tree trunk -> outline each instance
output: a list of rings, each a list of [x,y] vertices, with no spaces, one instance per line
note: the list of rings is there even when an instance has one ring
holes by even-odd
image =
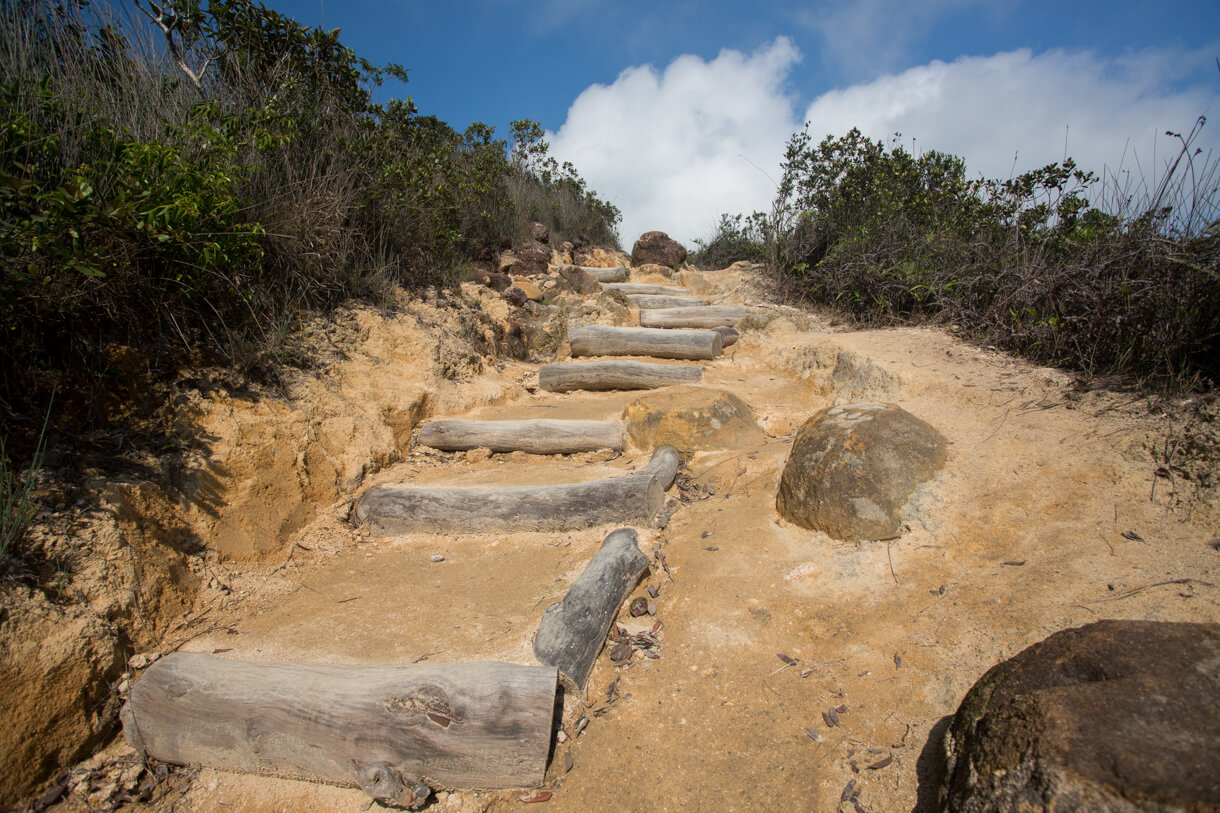
[[[597,268],[593,267],[579,266],[594,275],[600,283],[623,281],[629,279],[629,269],[625,267],[605,268]]]
[[[495,421],[443,420],[425,422],[420,427],[419,444],[448,451],[487,448],[494,452],[523,451],[534,454],[565,454],[602,449],[622,450],[622,425],[613,422],[537,419],[535,420]]]
[[[133,747],[159,760],[362,787],[374,799],[399,806],[421,802],[414,790],[419,782],[446,788],[534,788],[543,782],[550,744],[557,682],[555,669],[490,662],[447,665],[331,665],[239,662],[193,653],[174,653],[155,663],[136,681],[122,713],[125,737]]]
[[[683,365],[671,365],[624,360],[549,364],[540,367],[538,373],[539,388],[555,392],[566,392],[576,390],[589,390],[593,391],[650,389],[674,385],[698,383],[702,378],[702,370],[699,366]]]
[[[720,326],[733,326],[748,315],[747,310],[743,307],[704,306],[706,307],[685,307],[640,311],[640,326],[659,328],[691,328],[710,329]]]
[[[663,507],[665,486],[661,481],[668,470],[671,448],[659,447],[649,464],[637,473],[582,483],[534,486],[476,487],[432,487],[380,486],[370,489],[359,502],[356,511],[357,522],[368,525],[374,533],[388,535],[423,532],[561,531],[582,529],[610,523],[652,522]]]
[[[572,356],[626,355],[676,359],[715,359],[721,354],[723,338],[716,331],[677,331],[657,329],[592,325],[570,329],[568,336]]]
[[[680,456],[676,449],[670,446],[661,446],[654,451],[649,463],[637,473],[643,474],[647,473],[656,476],[664,490],[668,490],[673,482],[680,464]]]
[[[649,566],[649,559],[638,548],[636,530],[622,527],[608,535],[584,571],[573,584],[563,599],[545,609],[534,643],[534,652],[540,662],[558,668],[562,676],[573,683],[578,692],[582,690],[612,623],[622,603]]]
[[[640,309],[654,309],[680,307],[702,306],[707,305],[706,301],[691,297],[640,294],[628,294],[627,297],[630,302]]]
[[[604,290],[616,290],[626,295],[655,295],[678,296],[689,296],[692,292],[687,288],[638,283],[608,283],[603,285]]]

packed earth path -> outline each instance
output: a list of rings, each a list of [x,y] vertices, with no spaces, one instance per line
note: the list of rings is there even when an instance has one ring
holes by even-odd
[[[554,392],[538,384],[543,364],[501,359],[419,413],[421,419],[626,421],[624,448],[561,454],[436,450],[414,441],[400,461],[366,477],[355,494],[319,511],[282,549],[216,563],[214,577],[163,647],[239,661],[356,664],[504,662],[537,665],[532,642],[545,609],[563,597],[611,530],[633,526],[650,567],[621,608],[616,623],[628,635],[653,630],[660,645],[611,660],[612,640],[597,658],[581,698],[566,695],[542,788],[516,791],[437,790],[432,809],[441,811],[930,810],[936,807],[941,732],[968,689],[988,668],[1056,631],[1106,618],[1195,621],[1220,619],[1220,554],[1211,546],[1220,513],[1211,493],[1159,474],[1167,441],[1183,428],[1137,393],[1082,387],[1073,376],[962,341],[941,328],[851,330],[773,301],[759,269],[741,263],[726,270],[631,275],[629,283],[682,290],[657,293],[601,293],[585,294],[584,325],[639,326],[655,308],[735,308],[736,342],[699,361],[620,355],[617,359],[702,368],[701,380],[664,389]],[[908,504],[903,530],[895,538],[844,542],[789,524],[776,513],[777,486],[798,427],[825,407],[863,402],[896,404],[935,427],[948,440],[948,463]],[[643,468],[661,443],[677,446],[683,465],[658,517],[572,529],[376,533],[354,521],[361,498],[377,487],[556,485],[618,477]],[[181,810],[365,810],[371,801],[362,790],[203,768],[188,775],[160,807]],[[709,400],[727,393],[748,405],[747,414],[708,418]],[[465,294],[513,319],[497,293],[467,282]],[[571,324],[555,360],[574,364],[572,330]],[[119,740],[98,759],[118,759],[132,750]],[[640,414],[677,415],[661,431]],[[628,299],[648,296],[695,298],[706,304]],[[634,618],[628,608],[640,597],[653,613]]]

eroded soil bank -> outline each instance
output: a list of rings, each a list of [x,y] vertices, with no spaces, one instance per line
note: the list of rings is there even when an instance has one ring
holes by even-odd
[[[669,497],[665,527],[640,529],[640,549],[665,553],[634,595],[658,587],[657,618],[619,618],[630,631],[662,621],[660,656],[617,669],[602,654],[580,709],[565,708],[568,741],[557,745],[546,785],[551,810],[835,810],[849,780],[862,787],[861,805],[876,811],[917,809],[935,799],[937,732],[975,680],[994,663],[1058,630],[1103,618],[1216,621],[1220,609],[1220,553],[1208,544],[1220,534],[1220,508],[1206,466],[1185,452],[1216,442],[1206,408],[1159,411],[1138,394],[1082,388],[1070,376],[964,343],[939,329],[844,331],[811,316],[769,305],[746,269],[684,274],[681,282],[716,302],[751,306],[739,343],[705,367],[703,386],[728,390],[748,402],[765,434],[693,454]],[[108,688],[100,702],[116,704],[127,658],[132,652],[182,650],[248,660],[350,663],[502,661],[534,663],[530,641],[544,608],[561,597],[613,525],[581,532],[373,537],[349,523],[352,501],[377,484],[510,484],[588,480],[641,467],[652,449],[551,457],[436,452],[411,446],[412,430],[427,416],[498,419],[536,417],[617,420],[639,393],[544,393],[535,388],[537,363],[510,358],[546,357],[555,321],[623,323],[631,310],[604,296],[568,301],[561,316],[542,313],[524,330],[495,293],[463,285],[463,296],[485,316],[427,304],[394,319],[360,311],[313,337],[335,348],[318,371],[302,375],[282,399],[217,392],[184,401],[182,419],[212,438],[166,488],[145,480],[116,485],[102,511],[78,510],[83,526],[112,534],[108,569],[71,575],[82,601],[43,609],[66,641],[90,641],[55,618],[137,629],[131,618],[148,617],[147,631],[125,636],[99,655]],[[906,531],[896,539],[845,544],[782,522],[774,509],[777,483],[797,426],[826,404],[891,401],[932,424],[951,442],[948,464],[912,501]],[[363,810],[369,801],[359,790],[202,770],[168,779],[157,810]],[[8,694],[23,676],[5,679],[6,711],[80,707],[81,698],[26,674],[24,693]],[[6,652],[42,659],[49,642],[14,604],[2,628]],[[435,810],[518,810],[521,793],[440,792]],[[77,771],[76,791],[58,807],[78,811],[105,794],[81,780],[86,768],[131,757],[121,740]],[[830,707],[847,707],[833,728],[821,716]],[[581,713],[592,720],[578,737],[570,724]]]

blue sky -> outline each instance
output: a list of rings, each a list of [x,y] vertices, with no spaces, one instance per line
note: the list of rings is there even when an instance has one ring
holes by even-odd
[[[907,148],[936,148],[964,155],[971,173],[1004,176],[1062,157],[1063,145],[1087,167],[1154,175],[1173,147],[1157,132],[1189,130],[1198,114],[1211,117],[1199,142],[1205,149],[1220,145],[1220,2],[980,2],[976,0],[840,0],[772,3],[567,0],[477,0],[470,2],[273,0],[268,5],[304,24],[342,28],[342,40],[371,62],[399,62],[411,72],[409,84],[386,86],[391,95],[410,95],[423,113],[436,115],[459,129],[478,119],[506,134],[509,120],[528,117],[544,124],[558,157],[572,159],[587,180],[624,210],[623,240],[629,244],[642,230],[661,228],[684,240],[709,234],[719,213],[767,207],[785,140],[808,119],[817,134],[840,134],[852,125],[879,139],[901,130]]]

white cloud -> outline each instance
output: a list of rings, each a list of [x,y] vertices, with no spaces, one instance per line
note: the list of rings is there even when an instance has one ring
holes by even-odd
[[[1083,168],[1099,171],[1107,164],[1137,171],[1136,159],[1149,177],[1175,151],[1164,130],[1188,131],[1199,114],[1220,113],[1220,95],[1211,87],[1182,86],[1191,64],[1208,59],[1206,55],[1149,51],[1108,59],[1086,52],[1021,50],[980,57],[965,56],[948,63],[938,61],[819,96],[804,114],[816,139],[857,127],[876,140],[901,132],[906,149],[935,149],[964,157],[971,176],[1004,177],[1062,159],[1066,148]],[[751,55],[725,50],[709,62],[690,55],[677,58],[662,73],[649,66],[629,68],[611,86],[592,85],[573,102],[564,125],[550,137],[555,155],[573,162],[592,187],[623,209],[624,219],[620,232],[627,249],[643,230],[660,229],[683,241],[710,236],[721,212],[748,212],[769,207],[775,187],[753,163],[777,180],[785,141],[801,125],[785,85],[801,56],[789,39],[782,37]],[[1198,144],[1220,155],[1220,117],[1214,117]]]
[[[1099,172],[1106,166],[1136,170],[1135,156],[1151,177],[1155,145],[1157,165],[1176,152],[1163,131],[1189,132],[1197,116],[1208,113],[1220,97],[1204,88],[1169,90],[1166,83],[1179,77],[1181,59],[1167,60],[1162,52],[1148,52],[1107,61],[1087,52],[1052,51],[1036,55],[1026,49],[984,57],[961,57],[950,63],[938,61],[818,97],[804,115],[816,140],[857,127],[874,139],[887,139],[899,131],[907,149],[935,149],[965,157],[970,174],[1002,178],[1063,159],[1065,152],[1082,166]],[[1220,146],[1219,121],[1204,130],[1200,146]]]
[[[624,211],[620,233],[627,248],[644,231],[659,229],[684,242],[711,233],[721,212],[751,211],[774,195],[774,186],[752,162],[774,178],[795,120],[793,102],[785,93],[783,83],[801,55],[789,39],[781,37],[751,55],[726,49],[710,62],[688,55],[677,58],[660,73],[651,66],[633,67],[623,72],[612,85],[593,85],[575,100],[562,127],[549,137],[556,157],[573,162],[593,188]]]

